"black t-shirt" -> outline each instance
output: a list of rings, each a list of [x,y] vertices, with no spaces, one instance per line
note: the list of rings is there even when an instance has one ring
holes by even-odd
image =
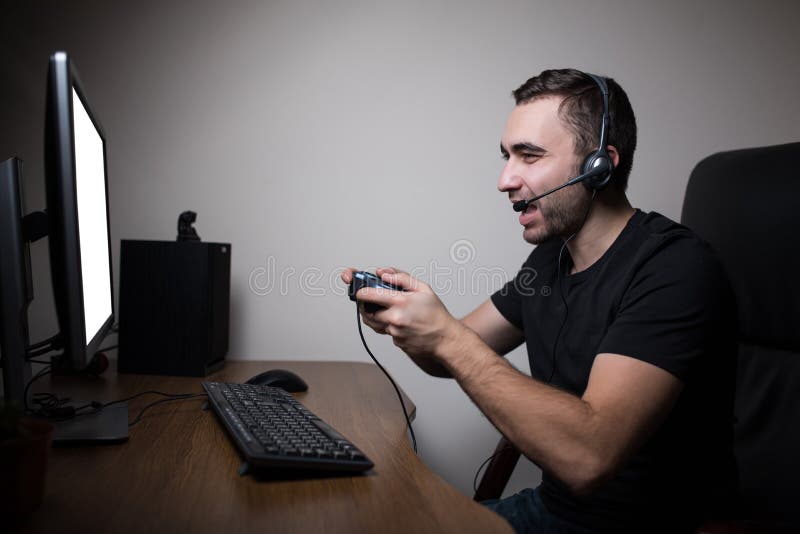
[[[735,301],[724,270],[708,245],[686,228],[656,213],[646,214],[637,210],[615,242],[598,261],[582,272],[568,275],[572,263],[567,248],[563,251],[561,273],[557,274],[561,240],[555,238],[535,248],[515,278],[491,297],[494,304],[505,318],[524,331],[532,376],[582,397],[596,354],[615,353],[639,359],[665,369],[683,382],[682,394],[666,420],[617,473],[588,497],[576,497],[559,479],[544,471],[541,491],[543,502],[552,513],[581,524],[603,530],[674,528],[689,526],[718,509],[735,491],[736,469],[732,450],[733,430],[733,396],[736,368]]]

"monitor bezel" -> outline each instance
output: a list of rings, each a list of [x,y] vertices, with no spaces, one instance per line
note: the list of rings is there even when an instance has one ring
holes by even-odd
[[[65,52],[57,52],[50,57],[48,73],[45,142],[45,158],[51,275],[56,309],[64,352],[62,364],[78,371],[86,367],[113,325],[116,312],[114,302],[108,185],[108,158],[105,132],[89,102],[76,68]],[[91,339],[86,339],[84,300],[77,201],[75,157],[73,88],[102,140],[103,149],[106,222],[106,232],[108,243],[111,313]]]

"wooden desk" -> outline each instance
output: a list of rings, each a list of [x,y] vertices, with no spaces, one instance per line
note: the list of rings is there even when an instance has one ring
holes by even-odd
[[[236,474],[242,461],[213,412],[200,410],[202,399],[178,401],[153,407],[132,430],[126,444],[52,450],[44,503],[25,528],[25,532],[181,532],[227,534],[238,532],[405,532],[512,532],[509,524],[448,485],[416,457],[406,436],[405,421],[392,386],[376,366],[364,363],[336,362],[273,362],[231,362],[222,370],[210,376],[209,380],[241,382],[268,368],[284,368],[296,372],[309,383],[309,392],[296,394],[305,405],[348,437],[374,461],[376,467],[365,475],[306,479],[282,479],[260,480]],[[108,401],[152,388],[172,393],[202,392],[197,378],[109,374],[100,379],[43,379],[37,390],[67,394],[80,399]],[[129,411],[131,420],[142,407],[158,397],[132,400]],[[413,404],[406,401],[413,414]]]

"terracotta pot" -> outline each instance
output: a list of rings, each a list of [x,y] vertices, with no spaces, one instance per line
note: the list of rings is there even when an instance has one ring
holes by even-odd
[[[0,516],[11,519],[12,524],[17,523],[28,517],[40,506],[44,496],[48,457],[51,449],[54,428],[51,423],[39,419],[23,418],[19,424],[19,436],[0,442],[0,504]]]

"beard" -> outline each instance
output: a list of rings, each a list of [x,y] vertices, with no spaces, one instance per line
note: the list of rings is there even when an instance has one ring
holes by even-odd
[[[526,228],[523,234],[524,239],[529,243],[537,245],[556,236],[566,239],[579,231],[587,215],[592,199],[592,193],[585,187],[581,186],[577,187],[570,186],[537,201],[537,207],[541,212],[544,222],[543,226],[530,228]]]

